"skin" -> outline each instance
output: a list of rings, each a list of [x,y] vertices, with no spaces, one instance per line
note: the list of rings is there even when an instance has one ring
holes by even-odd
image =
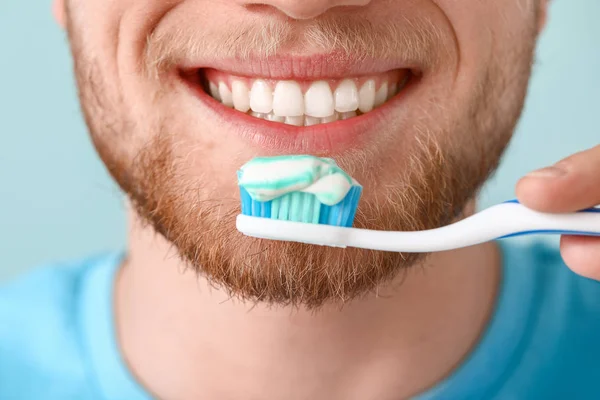
[[[337,154],[349,172],[363,182],[376,182],[366,188],[364,225],[392,229],[432,227],[447,223],[450,210],[456,219],[473,212],[476,191],[496,165],[521,111],[536,35],[545,23],[547,2],[452,1],[282,0],[261,1],[261,7],[249,1],[95,1],[65,3],[57,0],[53,10],[59,24],[69,27],[82,103],[92,138],[108,168],[130,197],[128,258],[117,279],[115,310],[120,348],[133,374],[156,397],[166,399],[280,399],[390,399],[407,398],[431,386],[448,375],[473,348],[491,314],[500,277],[498,248],[489,244],[418,258],[355,252],[354,277],[374,284],[346,285],[348,276],[332,274],[348,260],[331,250],[306,249],[250,243],[219,227],[230,224],[202,206],[210,197],[193,198],[183,194],[193,180],[201,196],[219,192],[222,211],[235,212],[226,200],[236,198],[231,178],[243,161],[266,151],[251,149],[240,138],[232,137],[205,107],[190,107],[190,99],[176,90],[168,66],[145,68],[143,45],[154,28],[166,38],[177,26],[184,32],[212,32],[217,43],[222,26],[215,22],[224,15],[242,23],[248,21],[245,6],[256,6],[253,11],[263,20],[284,16],[303,23],[340,15],[341,6],[349,6],[375,21],[388,21],[390,9],[414,22],[431,21],[441,35],[433,43],[434,52],[423,56],[423,89],[398,113],[377,139],[364,143],[360,151]],[[520,201],[535,209],[553,212],[572,211],[599,203],[600,146],[558,163],[565,173],[534,172],[521,180],[516,188]],[[563,237],[560,250],[568,266],[584,276],[600,279],[600,242],[587,238]],[[255,265],[260,276],[245,276],[236,268],[250,248],[268,254]],[[315,289],[295,275],[296,266],[320,259],[326,277],[310,269],[309,280],[323,283]],[[269,267],[299,285],[284,291]],[[175,142],[160,142],[165,125],[177,133]],[[197,221],[190,217],[193,204],[205,212]],[[415,196],[388,187],[415,187]],[[444,199],[439,187],[451,187],[452,195]],[[385,174],[375,160],[392,165]],[[421,163],[409,164],[411,151]],[[425,147],[414,138],[429,139]],[[180,11],[165,15],[176,4]],[[203,179],[206,170],[212,172],[211,179]],[[436,154],[446,162],[436,165]],[[142,171],[134,160],[144,160]],[[358,160],[369,158],[368,168]],[[289,51],[299,51],[291,41]],[[168,47],[153,47],[159,53]]]
[[[577,153],[562,160],[556,164],[533,172],[523,178],[518,182],[516,190],[519,200],[529,207],[540,211],[556,213],[575,211],[600,204],[600,193],[598,173],[600,172],[600,145],[593,148]],[[560,246],[561,254],[566,264],[576,273],[595,280],[600,280],[600,240],[592,237],[562,236]]]
[[[330,301],[345,302],[375,290],[424,259],[426,255],[377,252],[353,249],[346,250],[250,239],[233,230],[239,202],[234,178],[238,167],[253,157],[286,153],[334,157],[364,188],[355,226],[372,229],[413,231],[438,227],[464,215],[465,207],[495,168],[510,138],[524,102],[542,4],[532,0],[502,8],[496,3],[474,3],[473,13],[464,13],[452,3],[424,0],[401,2],[380,0],[363,5],[341,2],[321,3],[317,17],[313,17],[315,3],[282,2],[264,5],[206,0],[199,9],[195,1],[140,3],[132,0],[111,5],[101,2],[69,2],[65,4],[67,26],[83,110],[94,143],[107,168],[130,198],[134,211],[172,244],[185,263],[212,283],[245,300],[316,308]],[[342,62],[344,71],[332,71],[315,79],[345,77],[346,70],[359,67],[367,70],[347,73],[368,74],[389,63],[385,68],[412,68],[417,78],[394,105],[359,119],[336,134],[334,125],[282,147],[276,141],[295,136],[283,133],[265,137],[266,126],[254,127],[237,115],[225,116],[214,103],[193,95],[180,76],[199,63],[210,67],[219,62],[233,71],[248,65],[260,75],[282,74],[276,69],[287,64],[296,76],[326,69]],[[323,147],[316,142],[326,136],[339,146]],[[388,11],[391,6],[403,19],[394,18]],[[312,56],[310,69],[301,57]],[[224,26],[218,19],[227,17],[232,22]],[[344,143],[344,137],[354,137],[354,141]],[[325,62],[318,56],[332,54]],[[347,132],[361,130],[358,137]],[[276,56],[287,58],[271,62]]]

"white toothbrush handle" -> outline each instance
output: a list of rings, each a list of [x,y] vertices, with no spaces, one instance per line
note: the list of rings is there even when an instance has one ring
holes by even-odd
[[[600,208],[593,208],[575,213],[561,214],[550,214],[533,211],[514,201],[510,201],[489,208],[456,223],[440,228],[414,232],[381,231],[284,221],[240,215],[237,220],[237,229],[248,236],[277,240],[292,241],[339,247],[355,247],[376,250],[402,252],[428,252],[449,250],[473,245],[508,236],[538,233],[571,234],[600,236]]]

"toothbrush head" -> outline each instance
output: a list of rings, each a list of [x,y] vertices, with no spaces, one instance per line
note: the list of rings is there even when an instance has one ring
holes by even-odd
[[[332,159],[310,156],[278,156],[280,157],[254,159],[243,166],[238,173],[238,182],[240,189],[242,215],[268,219],[293,222],[348,227],[352,226],[362,191],[362,187],[338,167]]]

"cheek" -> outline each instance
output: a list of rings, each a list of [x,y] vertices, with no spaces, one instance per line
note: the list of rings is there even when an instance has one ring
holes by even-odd
[[[64,0],[54,0],[52,4],[52,10],[53,16],[55,20],[60,27],[65,28],[65,22],[66,24],[65,15],[65,5]]]
[[[447,17],[454,30],[458,47],[460,59],[457,77],[457,82],[465,81],[482,76],[490,63],[499,62],[504,59],[507,53],[519,48],[519,43],[531,40],[532,32],[535,28],[535,0],[513,1],[479,0],[461,0],[460,2],[452,0],[437,0],[436,2]]]
[[[184,0],[164,1],[154,0],[150,1],[132,0],[127,0],[127,7],[122,8],[122,12],[118,23],[119,27],[118,38],[118,48],[116,54],[120,71],[123,77],[130,75],[134,76],[143,72],[142,66],[144,65],[146,48],[149,37],[163,18],[169,13],[181,5]]]
[[[481,0],[463,0],[459,2],[452,0],[437,0],[437,3],[447,17],[454,31],[458,48],[459,59],[451,95],[454,114],[461,115],[460,120],[473,120],[485,131],[494,131],[503,135],[512,130],[511,124],[518,119],[529,78],[536,35],[536,23],[535,0],[509,1]]]
[[[111,103],[120,104],[132,112],[145,114],[137,121],[143,121],[149,118],[148,107],[156,96],[160,86],[149,77],[144,67],[146,45],[148,37],[162,17],[172,9],[179,5],[180,1],[167,1],[115,0],[105,1],[99,0],[83,1],[67,0],[69,34],[76,60],[83,64],[93,65],[95,70],[87,73],[100,75],[103,82],[103,95],[112,98]]]

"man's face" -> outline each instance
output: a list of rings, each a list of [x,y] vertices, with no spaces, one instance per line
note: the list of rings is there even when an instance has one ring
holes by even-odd
[[[255,155],[308,154],[333,157],[365,187],[355,225],[364,227],[400,230],[430,229],[455,219],[500,160],[523,105],[543,0],[264,0],[258,3],[250,0],[66,0],[67,22],[82,105],[95,145],[112,175],[128,194],[138,213],[175,246],[185,262],[214,282],[228,289],[233,295],[252,300],[317,306],[331,299],[347,300],[371,290],[420,258],[416,255],[333,249],[296,244],[258,241],[235,232],[234,218],[239,209],[235,170]],[[357,117],[349,111],[358,105]],[[239,110],[229,107],[231,98]]]

